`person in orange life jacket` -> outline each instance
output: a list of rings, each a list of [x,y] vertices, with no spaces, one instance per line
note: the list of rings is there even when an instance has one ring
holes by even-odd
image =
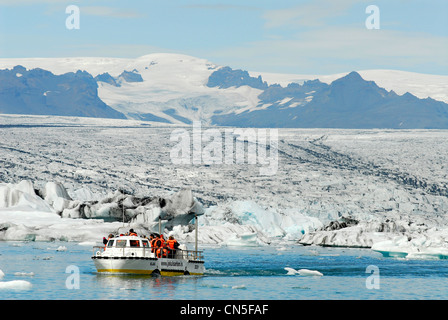
[[[150,241],[151,252],[154,253],[155,249],[155,242],[157,239],[154,234],[152,234],[150,235],[150,239],[149,243]]]
[[[157,239],[155,242],[155,247],[158,248],[163,247],[165,243],[165,241],[162,233]]]
[[[160,250],[164,248],[165,244],[164,238],[162,234],[161,235],[153,240],[153,246],[152,244],[153,250],[153,252],[155,252],[157,257],[162,257],[163,250]],[[165,255],[166,257],[166,254]]]
[[[137,233],[133,231],[135,230],[131,229],[129,231],[129,236],[137,236]]]
[[[164,245],[163,247],[159,247],[156,252],[157,259],[158,258],[167,258],[168,250]]]
[[[107,244],[110,239],[113,238],[113,235],[111,234],[110,233],[107,239],[104,237],[103,238],[103,243],[105,246],[104,250],[105,249],[106,249]]]
[[[155,234],[151,234],[151,240],[149,242],[151,245],[151,252],[153,252],[153,254],[156,250],[156,242],[158,238]]]
[[[156,252],[156,256],[159,258],[167,258],[168,252],[168,251],[165,240],[163,234],[160,234],[159,238],[155,241]]]
[[[175,240],[173,236],[170,236],[168,240],[167,239],[167,244],[169,252],[169,254],[168,252],[170,258],[174,258],[176,251],[179,246],[179,243]]]

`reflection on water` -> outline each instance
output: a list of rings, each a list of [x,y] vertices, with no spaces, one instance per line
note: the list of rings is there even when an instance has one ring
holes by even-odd
[[[106,295],[102,299],[118,298],[127,299],[132,299],[141,298],[162,300],[163,299],[174,299],[181,294],[185,294],[185,290],[187,290],[191,293],[196,293],[201,276],[184,276],[168,277],[145,275],[108,274],[106,273],[95,273],[94,280],[97,286],[107,290],[105,291]]]

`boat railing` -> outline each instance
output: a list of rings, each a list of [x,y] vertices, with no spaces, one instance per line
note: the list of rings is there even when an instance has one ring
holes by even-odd
[[[120,247],[113,247],[97,246],[93,246],[93,255],[96,256],[100,255],[108,249],[113,249],[113,256],[131,256],[136,255],[140,257],[155,257],[155,254],[159,248],[141,247],[128,246]],[[189,250],[176,249],[175,255],[172,258],[188,260],[204,260],[203,251]]]
[[[192,260],[204,260],[203,251],[189,250],[185,250],[177,249],[176,252],[175,258],[179,259]]]

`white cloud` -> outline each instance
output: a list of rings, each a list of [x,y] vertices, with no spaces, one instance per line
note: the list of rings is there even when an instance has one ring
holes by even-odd
[[[391,68],[402,69],[411,71],[420,68],[418,72],[427,72],[444,74],[448,74],[448,38],[431,34],[411,31],[401,31],[390,29],[392,22],[388,21],[381,25],[381,30],[368,30],[365,26],[366,13],[364,8],[372,2],[365,0],[317,0],[304,2],[293,7],[265,11],[262,17],[264,21],[264,36],[262,40],[250,42],[243,46],[215,52],[217,56],[224,56],[233,57],[236,62],[238,57],[245,57],[243,68],[256,68],[256,65],[264,65],[266,69],[277,70],[281,69],[285,72],[307,72],[312,73],[345,72],[353,70],[381,68]],[[353,15],[360,7],[359,19],[354,19]]]
[[[358,27],[336,27],[316,28],[299,33],[296,33],[294,37],[284,38],[268,38],[264,40],[248,43],[244,46],[231,48],[210,54],[233,61],[241,61],[238,67],[253,70],[284,70],[281,72],[298,73],[333,73],[346,72],[354,70],[387,68],[412,71],[444,74],[448,74],[448,38],[422,33],[417,33],[389,30],[369,30],[362,24]]]
[[[265,20],[265,27],[269,29],[274,28],[287,26],[294,27],[300,26],[315,27],[327,25],[327,19],[344,15],[354,4],[358,4],[364,2],[359,0],[340,0],[336,1],[332,0],[317,0],[315,1],[309,1],[291,8],[269,10],[264,13],[263,17]]]

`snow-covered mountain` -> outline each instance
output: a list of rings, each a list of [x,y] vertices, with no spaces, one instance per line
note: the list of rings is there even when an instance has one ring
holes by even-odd
[[[0,113],[17,114],[54,115],[74,116],[122,119],[126,119],[123,114],[106,105],[98,96],[97,90],[98,86],[94,78],[88,73],[84,71],[71,72],[60,75],[55,75],[48,71],[36,68],[37,69],[27,70],[21,66],[17,66],[11,69],[0,70]]]
[[[135,59],[105,58],[40,58],[18,59],[0,59],[0,69],[11,69],[18,65],[24,66],[28,69],[39,68],[48,70],[57,75],[80,70],[86,71],[98,80],[103,80],[98,82],[98,96],[109,106],[133,119],[179,124],[188,124],[195,120],[200,120],[207,123],[216,110],[225,109],[229,111],[237,110],[241,107],[254,106],[258,103],[257,97],[262,91],[245,86],[237,88],[222,89],[206,87],[209,76],[220,67],[203,59],[177,54],[151,54]],[[130,82],[123,78],[123,71],[140,75],[143,81],[135,82]]]
[[[429,98],[444,102],[448,102],[448,76],[416,73],[396,70],[379,69],[375,70],[363,70],[357,71],[365,81],[373,81],[379,86],[389,91],[393,90],[397,94],[402,95],[408,92],[421,99]],[[347,75],[350,72],[328,75],[316,75],[294,74],[282,74],[259,72],[248,72],[251,76],[256,77],[260,76],[269,84],[279,84],[285,87],[290,83],[302,83],[308,80],[317,79],[324,83],[329,84],[334,81]]]
[[[427,128],[448,128],[448,104],[430,98],[420,99],[409,93],[398,95],[393,91],[388,91],[376,85],[375,81],[366,81],[356,72],[352,72],[347,75],[334,81],[328,85],[317,80],[311,81],[305,81],[302,85],[294,83],[289,84],[285,87],[278,85],[265,86],[263,93],[259,95],[260,101],[256,108],[224,114],[214,115],[212,119],[215,124],[236,126],[263,127],[310,128],[362,128],[366,129],[375,128],[392,128],[396,129]],[[226,76],[222,81],[227,82]]]
[[[345,74],[323,76],[275,74],[242,71],[216,65],[206,60],[185,55],[160,53],[147,55],[134,59],[108,58],[48,58],[0,59],[0,69],[12,69],[20,64],[28,69],[40,68],[59,75],[79,70],[88,72],[98,82],[98,97],[110,107],[132,119],[177,124],[189,124],[196,120],[209,124],[263,127],[331,127],[354,128],[364,127],[397,128],[448,128],[448,105],[442,102],[448,102],[448,76],[427,75],[391,70],[376,70],[358,71],[359,77],[349,77]],[[384,96],[380,104],[371,106],[368,111],[363,107],[364,97],[371,93],[359,89],[373,88],[365,84],[373,80],[378,88],[377,93]],[[347,117],[347,105],[343,94],[353,95],[352,108],[356,108],[357,112],[348,112],[353,117]],[[332,120],[339,117],[342,121]],[[2,113],[13,113],[8,110]]]

